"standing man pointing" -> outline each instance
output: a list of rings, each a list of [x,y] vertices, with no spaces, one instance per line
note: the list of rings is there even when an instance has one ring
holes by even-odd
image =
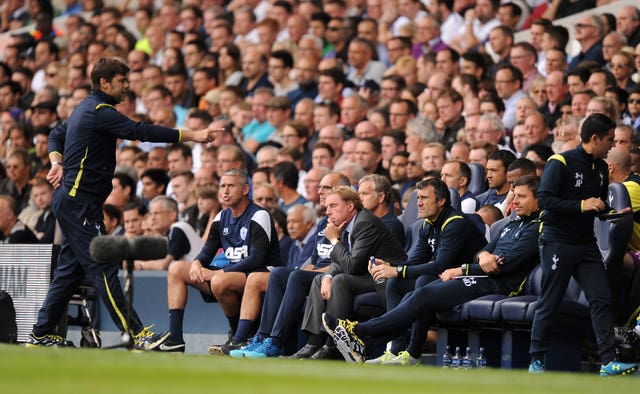
[[[105,234],[102,210],[102,205],[110,192],[115,165],[116,142],[118,138],[153,142],[212,141],[217,130],[210,128],[197,131],[179,130],[132,121],[117,111],[115,105],[122,101],[129,86],[127,76],[129,69],[123,62],[115,58],[103,58],[97,62],[91,74],[92,93],[75,108],[67,122],[53,129],[49,137],[49,157],[53,167],[46,177],[56,190],[53,197],[52,209],[58,220],[63,234],[62,247],[52,282],[48,293],[29,338],[29,345],[50,346],[68,346],[68,342],[54,331],[72,295],[85,277],[97,288],[114,322],[119,329],[132,335],[136,347],[148,350],[153,350],[167,339],[168,334],[157,334],[145,328],[134,310],[129,311],[117,276],[118,264],[98,264],[89,254],[89,243],[95,237]],[[130,316],[130,321],[126,321],[125,316]]]

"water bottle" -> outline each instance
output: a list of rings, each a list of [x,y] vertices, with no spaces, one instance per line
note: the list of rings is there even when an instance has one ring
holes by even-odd
[[[384,278],[380,278],[375,281],[376,284],[381,284],[385,283],[386,279]],[[374,265],[378,265],[376,263],[375,257],[374,256],[370,256],[370,264]]]
[[[484,356],[484,348],[480,346],[478,356],[476,360],[476,367],[479,368],[485,368],[487,363],[487,361],[485,357]]]
[[[443,356],[442,360],[442,364],[443,368],[450,368],[452,363],[452,358],[450,352],[450,348],[448,344],[446,347],[446,350]]]
[[[460,368],[461,364],[461,358],[460,351],[461,353],[460,347],[456,347],[455,349],[455,353],[452,359],[451,366],[452,368],[456,369]]]
[[[474,365],[473,360],[471,353],[471,348],[467,347],[465,351],[465,355],[462,359],[461,364],[462,368],[467,369],[473,368]]]

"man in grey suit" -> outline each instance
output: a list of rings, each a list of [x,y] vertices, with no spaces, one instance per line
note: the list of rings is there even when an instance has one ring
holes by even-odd
[[[349,187],[339,186],[332,189],[326,198],[327,215],[329,219],[324,236],[334,245],[330,254],[331,264],[325,275],[316,277],[311,287],[301,328],[311,334],[306,350],[318,349],[310,358],[318,359],[340,357],[329,341],[323,346],[319,346],[324,342],[321,317],[325,310],[332,315],[346,318],[351,315],[354,295],[376,291],[384,298],[385,284],[376,284],[368,272],[369,257],[374,256],[394,264],[405,261],[406,255],[401,244],[379,218],[364,208],[358,194]]]

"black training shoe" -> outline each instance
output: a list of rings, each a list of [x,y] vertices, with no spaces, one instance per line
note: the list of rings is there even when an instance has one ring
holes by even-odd
[[[243,347],[247,345],[247,342],[236,342],[231,339],[221,345],[213,345],[208,348],[208,352],[213,355],[228,355],[233,350],[241,349]]]
[[[164,352],[175,352],[184,353],[185,351],[185,344],[183,341],[179,342],[168,339],[157,348],[157,350]]]

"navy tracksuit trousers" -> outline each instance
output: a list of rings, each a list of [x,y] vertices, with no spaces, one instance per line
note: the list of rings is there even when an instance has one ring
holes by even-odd
[[[86,277],[86,281],[96,287],[117,327],[123,331],[130,330],[135,334],[142,330],[142,324],[135,310],[130,310],[130,322],[125,321],[128,315],[128,307],[118,278],[119,262],[115,261],[111,264],[99,264],[89,255],[89,244],[94,237],[105,234],[102,210],[102,204],[98,201],[87,201],[79,197],[70,197],[67,192],[61,188],[53,193],[52,208],[61,228],[63,236],[61,250],[50,287],[33,329],[35,335],[53,334],[71,298]]]
[[[601,359],[604,364],[615,359],[614,336],[613,327],[614,323],[612,299],[607,275],[600,252],[595,243],[583,244],[574,244],[547,242],[541,241],[540,251],[542,274],[542,293],[539,297],[538,304],[534,318],[532,330],[530,353],[535,356],[540,356],[549,350],[549,334],[554,314],[561,303],[572,275],[583,290],[590,305],[592,322],[598,345]]]

